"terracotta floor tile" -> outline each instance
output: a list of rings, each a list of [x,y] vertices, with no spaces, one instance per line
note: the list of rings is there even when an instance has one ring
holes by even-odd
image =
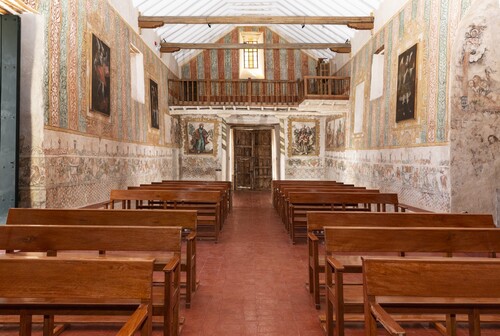
[[[186,309],[181,304],[181,316],[186,317],[181,336],[308,336],[323,336],[324,332],[319,320],[319,315],[324,313],[324,299],[322,305],[323,309],[318,311],[314,307],[311,297],[305,284],[308,280],[307,271],[307,247],[305,243],[292,244],[279,217],[272,207],[270,193],[262,192],[235,192],[233,201],[234,207],[226,221],[218,244],[208,241],[197,242],[198,254],[198,278],[200,284],[192,300],[191,309]],[[112,335],[119,327],[99,326],[73,326],[61,336],[103,336]],[[439,332],[425,324],[408,325],[408,336],[438,336]],[[363,323],[348,323],[345,336],[364,336]],[[0,325],[0,336],[18,336],[16,327]],[[481,331],[483,336],[500,336],[500,325],[494,325]],[[462,325],[458,332],[458,336],[467,336],[467,327]],[[161,325],[155,325],[154,336],[162,336]],[[378,335],[387,335],[380,327]],[[37,332],[33,335],[41,335],[37,326]]]

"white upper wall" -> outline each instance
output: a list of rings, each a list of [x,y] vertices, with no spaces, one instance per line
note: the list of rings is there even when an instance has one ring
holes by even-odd
[[[397,14],[410,0],[385,0],[380,3],[379,7],[373,14],[375,19],[374,24],[374,29],[371,31],[356,31],[351,41],[352,50],[350,55],[354,56],[372,37],[375,34],[391,20],[393,16]],[[338,54],[333,60],[336,69],[340,69],[349,61],[350,57],[346,57]]]
[[[132,0],[108,0],[111,5],[115,8],[120,15],[142,38],[149,47],[156,52],[157,56],[161,58],[166,65],[176,76],[180,77],[180,69],[178,64],[172,54],[161,54],[158,50],[160,43],[160,39],[155,30],[149,29],[144,29],[141,31],[138,26],[138,18],[139,14],[137,10],[133,5]]]

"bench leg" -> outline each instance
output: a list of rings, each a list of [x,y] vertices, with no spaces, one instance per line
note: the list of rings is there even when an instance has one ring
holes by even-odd
[[[449,336],[455,336],[457,335],[456,324],[456,315],[454,314],[448,314],[446,317],[446,334]]]
[[[480,315],[477,309],[473,309],[473,310],[469,315],[469,335],[472,336],[480,336]]]
[[[20,318],[20,326],[19,335],[22,336],[31,336],[32,326],[32,315],[24,313],[21,313]]]
[[[333,336],[334,334],[333,309],[333,305],[332,300],[335,299],[331,297],[330,291],[327,286],[327,297],[326,318],[326,328],[327,336]]]
[[[50,315],[44,315],[43,318],[43,336],[53,336],[54,326],[54,316]]]
[[[320,287],[319,270],[317,269],[316,268],[313,272],[313,292],[316,309],[320,309]]]
[[[186,273],[186,300],[185,305],[188,310],[190,307],[192,295],[192,267],[190,264],[187,268]]]
[[[333,304],[335,316],[335,332],[336,336],[344,336],[344,310],[343,301],[344,303],[343,296],[343,274],[340,272],[335,272],[335,282],[334,286],[335,292],[335,296],[333,299]]]

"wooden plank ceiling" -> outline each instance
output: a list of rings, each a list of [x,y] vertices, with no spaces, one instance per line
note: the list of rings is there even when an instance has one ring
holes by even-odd
[[[303,17],[332,16],[370,16],[383,0],[260,0],[254,1],[236,0],[133,0],[134,5],[142,16],[198,16],[202,17],[241,16],[254,16],[258,17],[275,16]],[[311,24],[270,24],[265,25],[291,43],[343,43],[352,38],[355,30],[343,25]],[[163,42],[174,43],[213,43],[235,28],[239,24],[209,24],[184,24],[167,24],[155,29]],[[193,49],[183,49],[173,54],[180,64],[185,63],[200,51]],[[316,58],[331,58],[336,54],[328,49],[306,50],[312,56]]]

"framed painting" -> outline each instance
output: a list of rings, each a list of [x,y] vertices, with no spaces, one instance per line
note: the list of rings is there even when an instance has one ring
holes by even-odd
[[[150,78],[150,98],[151,120],[151,127],[154,128],[159,129],[159,114],[158,93],[158,84]]]
[[[191,154],[204,155],[202,154],[214,155],[217,147],[216,140],[216,122],[214,122],[203,120],[187,120],[186,123],[186,153]]]
[[[311,119],[290,118],[289,123],[289,156],[319,156],[319,120]]]
[[[101,40],[92,33],[91,65],[92,70],[91,73],[91,92],[90,103],[91,101],[90,111],[99,112],[104,114],[110,117],[110,84],[111,80],[110,71],[110,48]]]
[[[417,72],[417,44],[416,44],[401,54],[398,59],[397,95],[396,110],[396,122],[398,122],[410,119],[414,119],[415,115],[416,102]]]
[[[326,150],[333,151],[337,151],[345,149],[345,115],[340,115],[336,116],[326,119]]]

